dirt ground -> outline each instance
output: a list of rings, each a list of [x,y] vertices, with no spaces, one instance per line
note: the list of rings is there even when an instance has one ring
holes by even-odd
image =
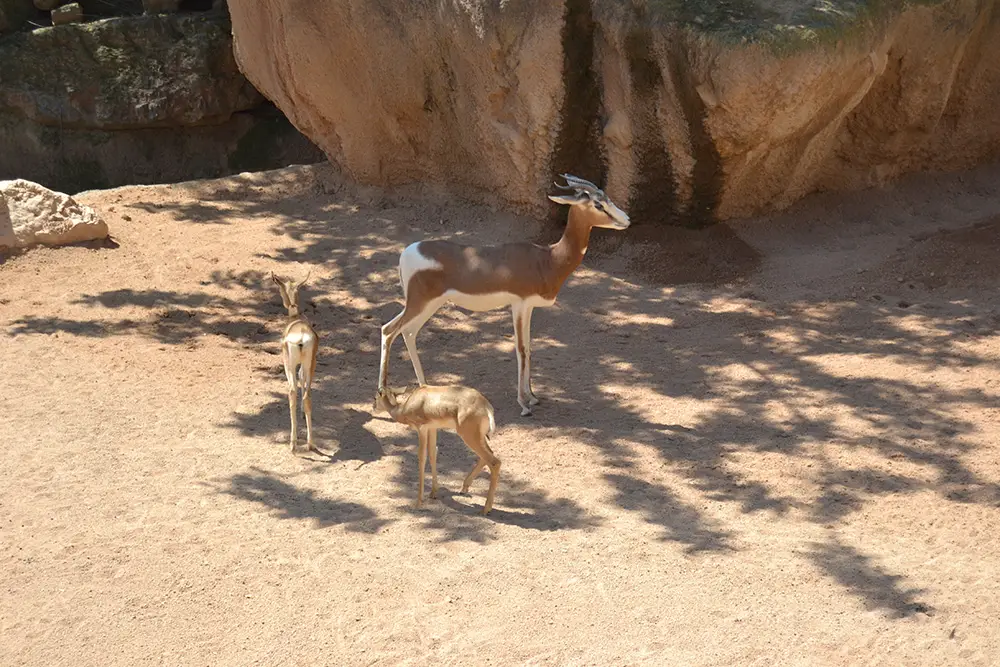
[[[212,181],[85,193],[79,198],[105,215],[117,246],[38,249],[0,263],[0,430],[6,451],[0,488],[0,665],[996,665],[1000,655],[1000,414],[997,409],[1000,384],[1000,165],[962,174],[914,177],[892,189],[813,197],[782,214],[698,232],[650,229],[637,220],[627,232],[597,231],[584,265],[566,284],[557,306],[534,314],[534,385],[543,402],[532,419],[518,417],[510,314],[442,310],[417,338],[430,382],[474,385],[494,402],[499,430],[492,444],[503,463],[495,510],[482,518],[486,474],[464,496],[457,492],[473,457],[453,434],[441,435],[442,496],[416,510],[415,434],[370,411],[378,365],[378,327],[401,307],[395,260],[406,243],[433,235],[486,243],[517,239],[554,240],[559,228],[424,194],[390,196],[343,186],[322,166]],[[309,313],[323,338],[313,407],[321,454],[293,458],[288,449],[288,413],[277,342],[283,311],[266,272],[299,275],[312,268]],[[396,384],[414,381],[402,344],[396,342],[391,373]]]

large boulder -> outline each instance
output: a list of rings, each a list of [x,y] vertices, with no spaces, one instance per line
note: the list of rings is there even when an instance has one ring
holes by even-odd
[[[151,183],[215,177],[248,169],[266,169],[321,160],[323,155],[259,94],[237,69],[233,54],[229,19],[223,11],[196,14],[127,16],[41,29],[13,35],[0,41],[0,178],[26,178],[68,192],[136,183]],[[130,11],[143,11],[140,1]]]
[[[999,156],[1000,152],[1000,14],[996,0],[866,0],[846,3],[702,2],[665,3],[659,0],[460,0],[401,3],[385,0],[230,0],[237,61],[247,77],[335,162],[360,182],[388,185],[410,182],[438,183],[458,193],[536,212],[546,211],[544,193],[554,175],[565,170],[606,184],[610,195],[627,203],[636,220],[700,224],[782,208],[811,191],[879,185],[911,170],[963,168]]]
[[[431,181],[499,194],[503,200],[532,206],[549,176],[549,159],[555,148],[561,100],[563,3],[550,0],[511,0],[499,11],[480,1],[399,3],[391,0],[323,0],[294,4],[284,0],[239,0],[230,2],[237,60],[252,82],[282,109],[295,125],[322,148],[330,158],[361,182],[383,184]]]
[[[109,232],[106,224],[93,209],[80,204],[68,195],[50,190],[34,182],[19,179],[0,182],[0,247],[25,248],[41,244],[55,246],[107,238]]]
[[[60,26],[17,35],[0,42],[0,62],[4,63],[0,86],[0,113],[21,117],[41,125],[98,129],[112,129],[199,125],[224,121],[236,113],[259,105],[262,97],[238,71],[232,52],[227,19],[189,14],[140,16],[106,19],[73,26]]]

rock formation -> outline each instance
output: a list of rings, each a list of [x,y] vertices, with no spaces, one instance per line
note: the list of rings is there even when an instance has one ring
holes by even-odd
[[[565,170],[606,184],[610,195],[625,202],[636,221],[695,225],[782,208],[811,191],[876,186],[909,171],[962,168],[1000,156],[1000,18],[996,0],[869,1],[865,3],[805,4],[766,2],[667,3],[660,0],[450,0],[404,3],[381,0],[230,0],[237,61],[249,80],[352,177],[363,183],[386,185],[419,182],[443,186],[456,193],[538,213],[547,210],[544,195],[554,175]]]
[[[315,162],[323,156],[276,111],[240,73],[233,58],[229,19],[223,12],[161,15],[133,15],[39,29],[6,36],[0,43],[0,178],[25,178],[70,192],[129,183],[147,183],[213,177],[237,171],[281,167],[290,162]],[[142,11],[141,2],[129,11]]]
[[[20,249],[42,244],[47,245],[62,245],[107,238],[109,232],[106,223],[90,208],[80,204],[68,195],[50,190],[33,182],[19,179],[0,182],[0,248],[6,247]]]

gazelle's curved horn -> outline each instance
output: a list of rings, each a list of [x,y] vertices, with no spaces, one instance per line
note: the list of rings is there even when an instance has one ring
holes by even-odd
[[[568,185],[572,187],[581,189],[589,192],[596,193],[602,192],[600,188],[590,181],[568,174],[562,174],[561,176],[566,180]]]

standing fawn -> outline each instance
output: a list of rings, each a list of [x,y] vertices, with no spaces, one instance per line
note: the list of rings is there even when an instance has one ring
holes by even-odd
[[[567,193],[548,196],[552,201],[569,206],[567,224],[560,242],[545,246],[526,242],[482,247],[466,246],[443,240],[420,241],[407,246],[400,255],[398,270],[405,304],[402,312],[381,328],[381,357],[378,390],[385,387],[392,343],[401,333],[419,384],[426,384],[415,341],[418,332],[433,314],[448,301],[468,311],[487,311],[510,306],[512,314],[518,370],[517,397],[522,416],[528,416],[539,402],[531,388],[531,318],[534,307],[552,307],[563,284],[581,262],[587,250],[592,228],[626,229],[631,224],[628,215],[618,207],[593,183],[565,173],[566,186],[556,185]]]
[[[277,285],[284,305],[288,312],[288,316],[281,339],[281,355],[288,384],[288,397],[291,421],[291,447],[293,454],[298,450],[297,435],[297,407],[298,389],[302,389],[302,399],[307,431],[307,451],[314,449],[311,424],[311,398],[310,391],[316,365],[318,346],[318,337],[314,329],[300,311],[299,300],[299,290],[308,280],[311,272],[298,282],[281,279],[272,272],[269,277]]]
[[[490,472],[490,484],[482,514],[486,515],[491,510],[498,481],[501,463],[489,447],[489,438],[495,429],[494,412],[492,405],[481,393],[471,388],[459,386],[437,386],[423,385],[411,391],[397,393],[387,387],[379,390],[374,403],[374,412],[387,411],[395,421],[416,429],[418,433],[418,494],[416,507],[422,506],[423,500],[426,459],[429,453],[432,477],[431,498],[437,498],[437,430],[441,428],[455,431],[479,459],[465,479],[461,493],[466,493],[475,477],[488,465]]]

